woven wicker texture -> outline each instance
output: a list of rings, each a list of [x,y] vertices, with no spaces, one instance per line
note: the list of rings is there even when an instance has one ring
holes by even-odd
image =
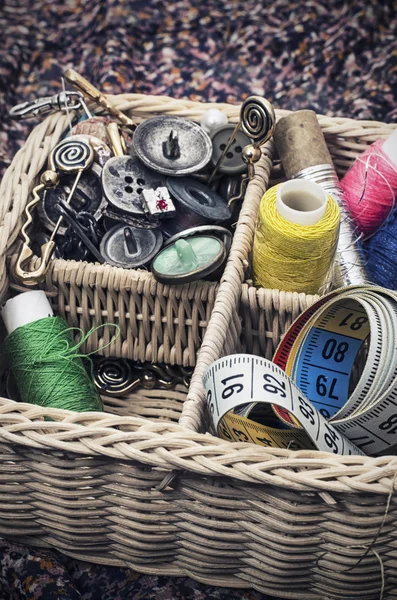
[[[270,178],[273,147],[268,143],[250,184],[238,223],[229,260],[220,285],[204,284],[171,289],[154,283],[150,274],[54,260],[45,285],[63,317],[85,329],[106,321],[118,321],[124,332],[111,354],[146,358],[160,356],[166,361],[197,365],[185,403],[186,390],[140,392],[123,399],[106,399],[106,413],[78,414],[0,399],[0,534],[34,545],[53,546],[71,556],[106,564],[128,565],[144,573],[187,575],[208,584],[255,588],[279,597],[319,600],[326,598],[376,600],[385,582],[385,599],[397,597],[396,535],[392,526],[397,512],[394,495],[386,512],[390,492],[394,491],[397,457],[343,457],[312,451],[298,452],[227,442],[208,434],[201,377],[209,363],[239,346],[240,322],[237,311],[255,228],[257,208]],[[38,126],[11,165],[2,183],[0,215],[0,268],[4,274],[4,264],[17,235],[28,194],[50,151],[66,126],[66,118],[51,117]],[[244,345],[268,356],[292,318],[316,298],[243,287]],[[318,117],[337,165],[343,171],[364,145],[391,132],[392,126],[376,123]],[[141,117],[164,112],[197,119],[209,105],[163,98],[126,95],[111,99],[121,108]],[[219,105],[235,123],[239,107]],[[7,292],[8,280],[2,275],[2,296]],[[92,337],[91,345],[102,341]]]

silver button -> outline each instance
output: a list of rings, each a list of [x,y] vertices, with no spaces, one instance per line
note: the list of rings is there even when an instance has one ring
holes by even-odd
[[[160,116],[148,119],[140,124],[134,133],[133,142],[136,153],[147,167],[164,174],[176,176],[182,176],[198,171],[207,165],[211,159],[212,149],[211,139],[199,125],[189,120],[172,116]]]
[[[129,156],[117,156],[110,159],[103,168],[102,175],[102,184],[104,193],[107,199],[112,206],[124,212],[134,215],[144,215],[143,202],[142,193],[143,189],[154,189],[165,185],[165,179],[163,175],[154,172],[148,169],[139,159]]]

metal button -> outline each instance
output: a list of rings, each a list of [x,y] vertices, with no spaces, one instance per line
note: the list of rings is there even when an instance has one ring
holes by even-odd
[[[103,168],[102,175],[102,183],[104,194],[111,205],[124,212],[134,215],[144,215],[143,202],[142,193],[143,189],[151,189],[161,187],[165,185],[165,179],[163,175],[151,171],[145,167],[139,159],[129,156],[117,156],[110,159]]]
[[[168,175],[181,176],[189,174],[202,169],[210,160],[212,152],[211,140],[208,135],[198,124],[183,118],[171,116],[159,116],[144,121],[136,129],[133,140],[135,150],[141,160],[151,169]]]
[[[108,231],[104,236],[100,245],[100,251],[105,261],[109,264],[124,268],[137,268],[145,265],[151,261],[156,255],[162,246],[163,238],[161,232],[157,230],[138,229],[124,224],[118,224]]]
[[[241,129],[237,134],[235,139],[232,144],[224,159],[219,167],[219,172],[224,174],[235,175],[241,174],[247,170],[247,164],[243,161],[241,153],[244,147],[252,143],[252,141]],[[212,164],[216,165],[235,129],[235,125],[230,124],[219,128],[212,137],[213,150],[211,160]]]

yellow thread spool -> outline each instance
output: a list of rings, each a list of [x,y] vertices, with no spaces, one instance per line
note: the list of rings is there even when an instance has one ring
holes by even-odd
[[[339,233],[340,212],[336,201],[315,183],[301,180],[292,180],[269,189],[262,198],[259,210],[259,221],[253,247],[253,268],[255,285],[259,287],[316,294],[324,284],[329,275],[337,245]],[[283,213],[284,218],[279,214],[279,210]],[[324,199],[321,203],[321,194]]]

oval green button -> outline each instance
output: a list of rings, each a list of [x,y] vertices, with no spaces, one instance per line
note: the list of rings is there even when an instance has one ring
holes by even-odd
[[[216,269],[224,260],[226,256],[226,252],[224,244],[220,239],[210,236],[193,236],[186,239],[180,239],[166,247],[158,253],[152,264],[152,270],[153,274],[157,280],[165,283],[178,284],[196,280],[204,277]]]

